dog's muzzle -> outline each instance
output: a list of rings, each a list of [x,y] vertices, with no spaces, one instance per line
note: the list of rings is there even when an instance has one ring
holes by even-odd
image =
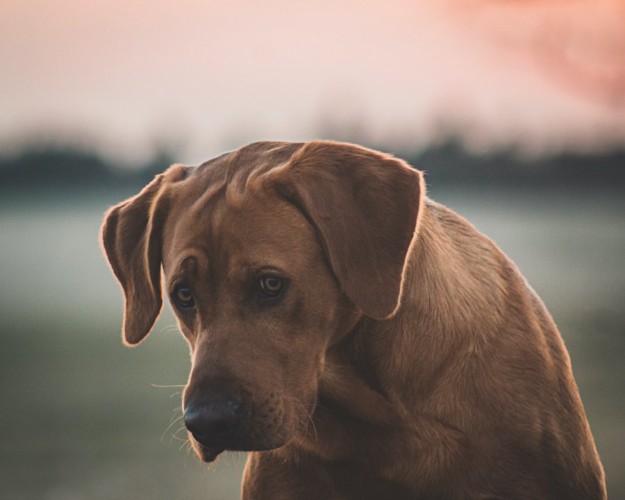
[[[225,395],[218,395],[203,401],[194,400],[187,403],[184,412],[184,424],[197,442],[205,448],[212,451],[216,456],[225,449],[237,449],[241,447],[241,425],[243,418],[243,404],[235,398]]]

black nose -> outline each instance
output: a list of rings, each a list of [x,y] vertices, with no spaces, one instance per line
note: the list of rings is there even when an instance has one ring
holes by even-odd
[[[193,435],[196,440],[207,446],[219,445],[228,448],[228,443],[235,437],[241,413],[241,403],[229,396],[216,396],[204,401],[189,401],[185,407],[184,416],[185,426]]]

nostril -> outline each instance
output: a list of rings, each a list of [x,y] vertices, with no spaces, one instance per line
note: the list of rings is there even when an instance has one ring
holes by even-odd
[[[185,425],[188,430],[193,433],[197,432],[201,428],[202,411],[200,406],[192,404],[186,406],[183,417]]]
[[[241,405],[239,401],[229,398],[228,398],[226,402],[227,411],[233,414],[234,415],[238,415],[240,411],[241,407]]]
[[[237,426],[241,410],[241,405],[239,401],[229,397],[220,397],[201,402],[191,402],[187,404],[184,413],[184,421],[187,428],[199,441],[209,441],[216,438],[224,438],[233,433]]]

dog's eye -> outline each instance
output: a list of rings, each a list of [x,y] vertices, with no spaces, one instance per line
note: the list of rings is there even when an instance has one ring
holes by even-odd
[[[184,287],[179,287],[174,290],[172,296],[172,300],[179,308],[184,309],[190,309],[195,306],[195,302],[194,298],[193,293],[190,288]]]
[[[284,282],[281,278],[274,276],[262,276],[259,281],[260,288],[263,294],[268,297],[277,297],[282,291],[284,286]]]

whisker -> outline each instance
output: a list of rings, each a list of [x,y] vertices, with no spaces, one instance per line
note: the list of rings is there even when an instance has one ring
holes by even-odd
[[[183,425],[182,425],[172,434],[172,438],[173,436],[177,436],[180,432],[184,432],[186,436],[187,431],[188,432],[185,426]]]
[[[193,446],[189,438],[188,438],[184,440],[179,448],[179,451],[186,450],[186,456],[189,457],[194,454],[194,451]]]
[[[187,439],[185,440],[184,440],[179,448],[179,451],[184,451],[182,450],[186,448],[187,452],[187,456],[189,456],[191,454],[192,450],[192,446],[189,440]]]
[[[181,415],[177,417],[172,419],[172,420],[163,432],[161,436],[161,441],[163,441],[166,433],[171,429],[173,425],[179,422],[183,419],[183,415]]]
[[[154,383],[150,384],[152,387],[161,389],[166,388],[172,388],[181,389],[185,387],[185,385],[179,384],[166,385],[158,384],[152,384]],[[182,391],[174,391],[169,397],[169,399],[180,396],[182,395]]]
[[[314,433],[314,438],[315,442],[318,442],[318,435],[315,423],[313,417],[313,415],[314,409],[308,410],[303,403],[300,402],[300,403],[304,410],[304,412],[307,418],[310,423],[310,426],[307,426],[306,431],[306,435],[308,432],[308,428],[311,427]]]
[[[159,332],[167,334],[174,333],[180,333],[180,330],[177,324],[171,324],[167,325],[164,325],[161,329],[160,327]]]
[[[283,395],[283,399],[293,402],[300,407],[303,412],[305,418],[309,423],[311,425],[303,425],[305,434],[304,433],[304,438],[308,437],[309,429],[311,427],[314,434],[314,440],[318,442],[318,435],[315,423],[313,418],[314,408],[307,408],[305,404],[299,399],[295,397]]]
[[[183,426],[179,428],[171,435],[171,438],[177,441],[182,442],[188,441],[188,437],[186,433],[186,428]],[[185,432],[184,437],[180,437],[179,434],[184,431]]]

